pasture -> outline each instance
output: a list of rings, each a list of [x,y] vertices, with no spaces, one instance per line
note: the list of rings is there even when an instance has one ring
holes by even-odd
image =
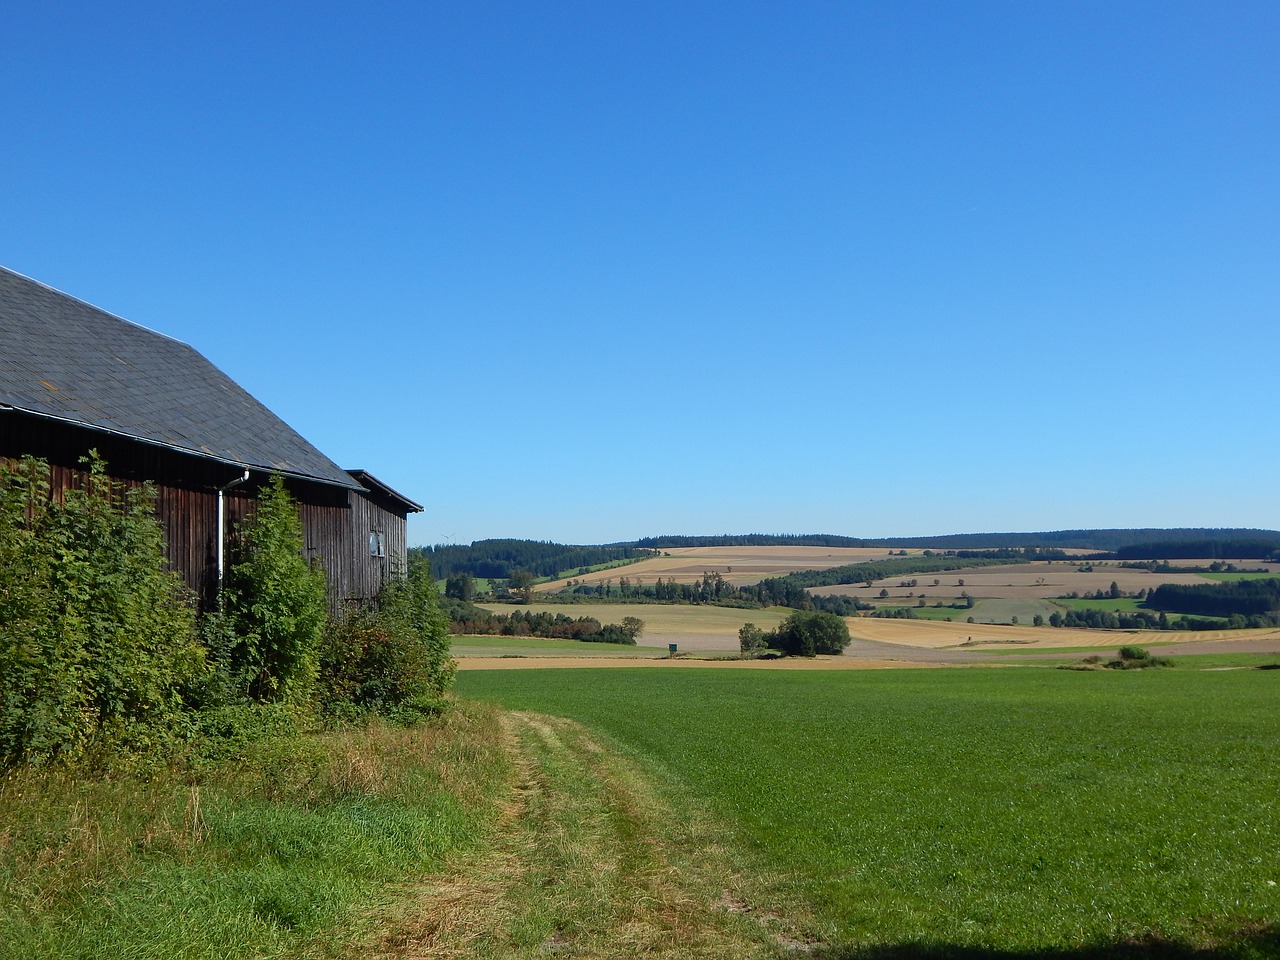
[[[687,808],[719,816],[734,839],[744,874],[764,883],[765,891],[727,889],[723,898],[745,910],[800,918],[822,956],[992,955],[1029,956],[1074,949],[1098,957],[1160,943],[1274,956],[1280,945],[1280,822],[1273,774],[1280,715],[1274,708],[1280,671],[1081,673],[1053,670],[753,671],[642,669],[468,673],[458,676],[459,694],[578,721],[648,769],[665,792],[674,820]]]

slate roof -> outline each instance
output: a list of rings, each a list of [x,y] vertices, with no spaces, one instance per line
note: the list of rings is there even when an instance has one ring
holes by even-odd
[[[360,484],[189,345],[140,326],[0,266],[0,413],[6,407],[135,439],[238,466],[276,472],[358,490]]]
[[[372,495],[384,498],[406,512],[411,513],[423,512],[423,506],[411,500],[383,483],[367,471],[360,469],[353,469],[346,471]]]

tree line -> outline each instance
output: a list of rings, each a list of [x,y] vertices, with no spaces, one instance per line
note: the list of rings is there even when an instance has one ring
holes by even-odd
[[[951,534],[914,537],[864,538],[826,534],[782,535],[657,536],[634,541],[635,545],[660,549],[701,546],[810,546],[902,548],[944,550],[973,549],[981,550],[1035,547],[1063,550],[1080,549],[1109,553],[1135,545],[1162,544],[1161,549],[1190,542],[1215,543],[1234,541],[1265,540],[1280,548],[1280,531],[1245,528],[1099,528],[1033,532]],[[1230,557],[1252,559],[1248,554],[1228,554],[1220,545],[1215,553],[1187,554],[1191,557]],[[1168,554],[1172,559],[1182,555]]]
[[[1231,617],[1235,615],[1246,617],[1273,615],[1280,611],[1280,578],[1264,578],[1213,584],[1194,585],[1161,584],[1149,593],[1146,604],[1153,609],[1205,616]]]
[[[636,560],[654,555],[656,551],[631,544],[584,546],[514,539],[480,540],[468,545],[440,545],[410,548],[410,553],[422,556],[428,561],[436,577],[442,579],[465,573],[477,578],[508,579],[517,571],[526,571],[537,577],[557,577],[561,572],[577,570],[585,573],[588,568],[620,561]]]
[[[525,611],[517,609],[505,614],[495,613],[460,599],[448,597],[442,601],[442,609],[449,620],[451,632],[458,635],[494,635],[549,638],[634,645],[643,630],[643,620],[632,616],[624,617],[620,624],[603,624],[596,618],[588,616],[574,618],[560,613]]]
[[[1243,539],[1229,539],[1209,538],[1127,544],[1114,551],[1114,558],[1122,560],[1220,559],[1280,560],[1280,535]]]

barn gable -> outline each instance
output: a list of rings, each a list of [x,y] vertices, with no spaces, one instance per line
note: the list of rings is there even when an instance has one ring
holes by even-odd
[[[113,475],[132,483],[152,482],[157,488],[157,507],[168,540],[171,565],[209,602],[216,587],[219,529],[223,536],[250,511],[253,493],[274,473],[280,473],[301,505],[307,556],[325,565],[334,601],[370,598],[387,578],[404,569],[406,515],[422,508],[361,471],[349,473],[337,465],[190,346],[130,322],[0,266],[0,457],[38,456],[49,461],[54,490],[77,483],[80,457],[97,447]],[[371,549],[366,530],[382,530],[381,555]]]

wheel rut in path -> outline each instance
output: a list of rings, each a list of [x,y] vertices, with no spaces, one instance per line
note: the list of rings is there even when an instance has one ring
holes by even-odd
[[[425,884],[363,955],[388,960],[427,958],[624,957],[683,958],[743,958],[776,956],[804,948],[777,913],[758,904],[762,888],[731,868],[716,824],[705,817],[667,808],[647,778],[626,758],[598,743],[585,728],[569,720],[513,711],[502,716],[502,738],[512,760],[512,778],[490,844]]]

